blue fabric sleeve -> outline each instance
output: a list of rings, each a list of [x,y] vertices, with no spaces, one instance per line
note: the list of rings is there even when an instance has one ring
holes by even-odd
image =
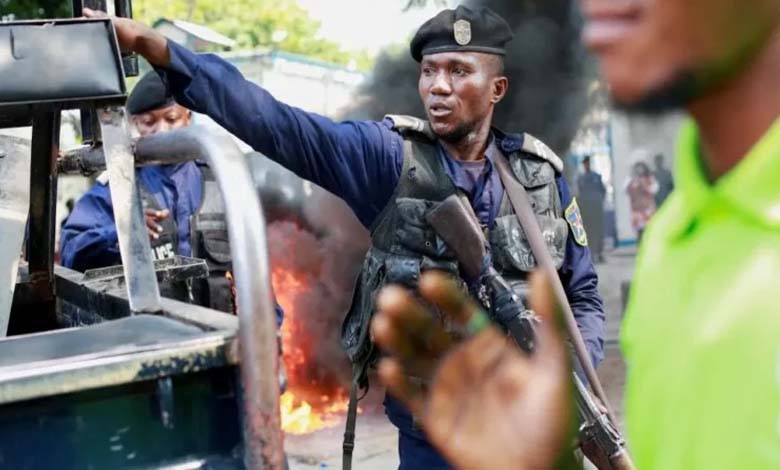
[[[108,186],[97,184],[76,202],[72,212],[63,226],[61,233],[61,264],[66,267],[80,271],[119,264],[120,258],[116,228],[113,219],[113,210]]]
[[[276,303],[275,305],[275,309],[277,328],[281,328],[284,318],[284,312],[280,304]]]
[[[605,316],[602,298],[598,291],[598,277],[588,248],[580,245],[574,240],[574,236],[570,232],[567,242],[564,263],[559,272],[576,320],[590,354],[594,367],[598,366],[604,358],[604,332]],[[560,197],[564,211],[572,202],[573,198],[570,187],[563,177],[558,177],[556,181]]]
[[[365,226],[370,226],[389,200],[400,177],[403,154],[402,137],[392,130],[388,122],[360,121],[335,122],[328,118],[287,105],[275,99],[268,91],[245,79],[234,66],[213,54],[196,54],[169,40],[171,62],[167,68],[158,70],[179,103],[195,111],[206,114],[222,126],[257,150],[304,178],[317,184],[345,200]]]

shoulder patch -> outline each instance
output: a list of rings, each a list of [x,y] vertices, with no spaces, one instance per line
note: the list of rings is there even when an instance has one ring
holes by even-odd
[[[104,185],[104,186],[108,184],[109,180],[108,172],[106,171],[102,171],[98,176],[96,180],[98,184]]]
[[[577,203],[576,198],[573,198],[571,202],[564,212],[565,218],[571,229],[575,242],[584,247],[588,245],[587,235],[584,226],[580,210]]]
[[[434,141],[436,138],[427,121],[413,116],[405,115],[385,115],[384,118],[393,121],[393,129],[396,130],[402,134],[411,133],[421,134]]]
[[[549,162],[559,174],[563,172],[563,161],[545,144],[542,141],[527,133],[523,133],[523,141],[522,150],[537,156]]]

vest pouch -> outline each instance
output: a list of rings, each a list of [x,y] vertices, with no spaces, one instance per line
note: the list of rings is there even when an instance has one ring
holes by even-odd
[[[442,271],[455,277],[459,277],[459,267],[456,260],[450,260],[432,259],[424,255],[420,264],[420,271],[423,272],[430,270]]]
[[[202,236],[201,241],[206,260],[222,266],[228,270],[232,259],[230,251],[230,247],[228,238],[228,234],[226,230],[203,230],[200,232]]]
[[[545,185],[549,185],[555,181],[556,174],[553,166],[545,160],[538,158],[511,158],[510,164],[515,175],[520,183],[527,189],[534,188]]]
[[[539,218],[539,214],[544,214],[550,216],[552,216],[556,209],[553,205],[553,201],[557,200],[557,188],[553,185],[545,185],[539,187],[526,189],[528,198],[534,212]]]
[[[492,249],[493,261],[498,270],[504,272],[518,272],[527,273],[533,271],[537,265],[526,236],[515,214],[511,214],[496,218],[494,227],[490,233],[490,241]],[[536,215],[548,248],[555,263],[556,268],[560,268],[563,263],[568,233],[568,224],[562,219]]]
[[[385,259],[384,265],[385,269],[385,284],[399,284],[409,288],[416,288],[419,281],[421,269],[421,264],[419,258],[404,257],[392,255]]]
[[[341,344],[352,364],[367,362],[372,360],[373,350],[369,335],[370,321],[374,312],[375,294],[384,283],[385,275],[385,260],[386,254],[375,248],[371,248],[366,256],[360,273],[357,279],[350,308],[342,324],[341,335]]]
[[[445,259],[450,260],[454,259],[454,255],[445,243],[427,223],[425,216],[437,203],[429,200],[410,198],[398,198],[396,202],[399,219],[395,229],[395,237],[396,243],[394,251],[419,257],[420,255],[427,256],[433,259]]]

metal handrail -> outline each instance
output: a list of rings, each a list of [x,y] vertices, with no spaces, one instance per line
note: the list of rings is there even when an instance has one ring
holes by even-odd
[[[137,141],[135,155],[138,164],[168,164],[197,159],[207,162],[214,174],[225,204],[234,275],[237,291],[243,418],[244,462],[247,469],[284,469],[283,441],[279,412],[278,353],[275,312],[272,292],[265,220],[260,202],[245,158],[230,136],[217,136],[200,126],[189,127],[142,138]]]

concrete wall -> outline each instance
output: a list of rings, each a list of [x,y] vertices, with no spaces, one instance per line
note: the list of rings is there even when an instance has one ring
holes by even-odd
[[[684,118],[682,114],[675,113],[650,117],[612,111],[611,116],[611,131],[614,197],[617,231],[619,244],[629,244],[635,242],[636,236],[630,222],[630,209],[628,197],[625,191],[625,186],[629,178],[632,165],[642,159],[652,167],[652,161],[655,155],[661,153],[665,158],[666,166],[674,171],[673,158],[680,126]]]

